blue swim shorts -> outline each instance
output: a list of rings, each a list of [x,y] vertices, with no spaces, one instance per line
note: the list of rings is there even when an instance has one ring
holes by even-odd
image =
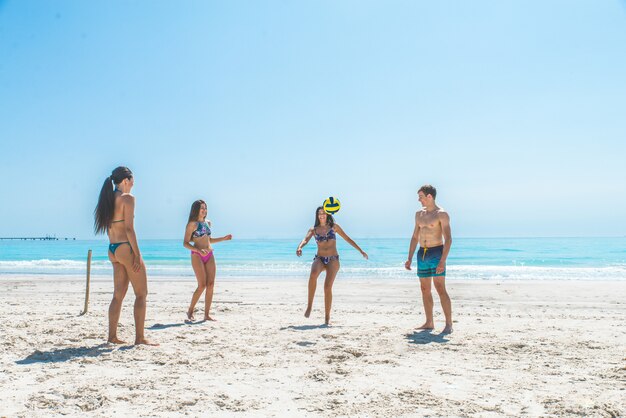
[[[420,247],[417,254],[417,266],[418,264],[417,275],[419,278],[436,277],[441,277],[446,275],[445,269],[441,274],[436,274],[436,269],[440,261],[443,254],[443,245],[428,248]]]

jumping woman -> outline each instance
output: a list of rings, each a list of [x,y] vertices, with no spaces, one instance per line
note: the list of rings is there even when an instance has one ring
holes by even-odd
[[[297,256],[302,256],[302,248],[314,237],[317,244],[318,250],[314,258],[311,269],[308,287],[308,304],[304,315],[307,319],[311,313],[318,277],[322,271],[326,272],[324,287],[325,309],[325,324],[330,326],[330,316],[332,301],[332,287],[335,279],[340,267],[339,257],[336,245],[336,234],[340,236],[353,247],[360,252],[365,259],[368,259],[368,255],[347,235],[339,225],[335,223],[333,217],[325,212],[322,207],[317,207],[314,226],[310,228],[305,237],[298,246],[296,252]]]

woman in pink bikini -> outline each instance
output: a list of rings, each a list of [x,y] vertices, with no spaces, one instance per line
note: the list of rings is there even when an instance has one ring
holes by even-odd
[[[205,307],[204,320],[214,320],[209,314],[213,296],[216,271],[216,264],[211,244],[232,239],[232,235],[228,235],[218,238],[211,238],[210,221],[206,221],[207,211],[207,204],[202,200],[197,200],[192,204],[188,221],[185,231],[183,246],[191,251],[191,262],[198,284],[197,288],[193,294],[189,308],[187,312],[187,318],[192,321],[195,320],[194,315],[194,310],[195,306],[203,292],[206,288],[205,301]]]

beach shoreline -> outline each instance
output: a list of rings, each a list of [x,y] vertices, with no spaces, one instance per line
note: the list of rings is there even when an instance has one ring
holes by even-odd
[[[304,319],[307,278],[281,279],[217,278],[213,307],[217,322],[184,323],[184,314],[195,286],[195,278],[150,278],[146,327],[147,336],[161,343],[160,348],[105,345],[108,304],[112,295],[111,277],[92,277],[89,313],[78,316],[84,304],[85,277],[25,276],[0,276],[0,332],[3,336],[0,352],[2,402],[0,416],[47,416],[55,414],[162,416],[177,414],[228,416],[235,414],[262,416],[380,416],[469,415],[492,416],[547,415],[624,416],[626,324],[626,281],[448,280],[448,287],[453,303],[455,333],[439,335],[444,319],[435,293],[435,332],[414,332],[423,319],[418,279],[336,279],[331,327],[323,327],[323,287],[320,282],[311,319]],[[133,293],[129,288],[121,316],[120,337],[132,342],[134,330],[132,315]]]

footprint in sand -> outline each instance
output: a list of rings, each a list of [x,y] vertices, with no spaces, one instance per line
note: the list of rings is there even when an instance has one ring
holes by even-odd
[[[313,380],[316,381],[321,382],[328,381],[329,379],[328,375],[323,371],[321,370],[314,370],[307,375],[308,378]]]
[[[328,356],[326,361],[328,364],[337,363],[343,363],[350,357],[344,354],[334,354],[329,356]]]

